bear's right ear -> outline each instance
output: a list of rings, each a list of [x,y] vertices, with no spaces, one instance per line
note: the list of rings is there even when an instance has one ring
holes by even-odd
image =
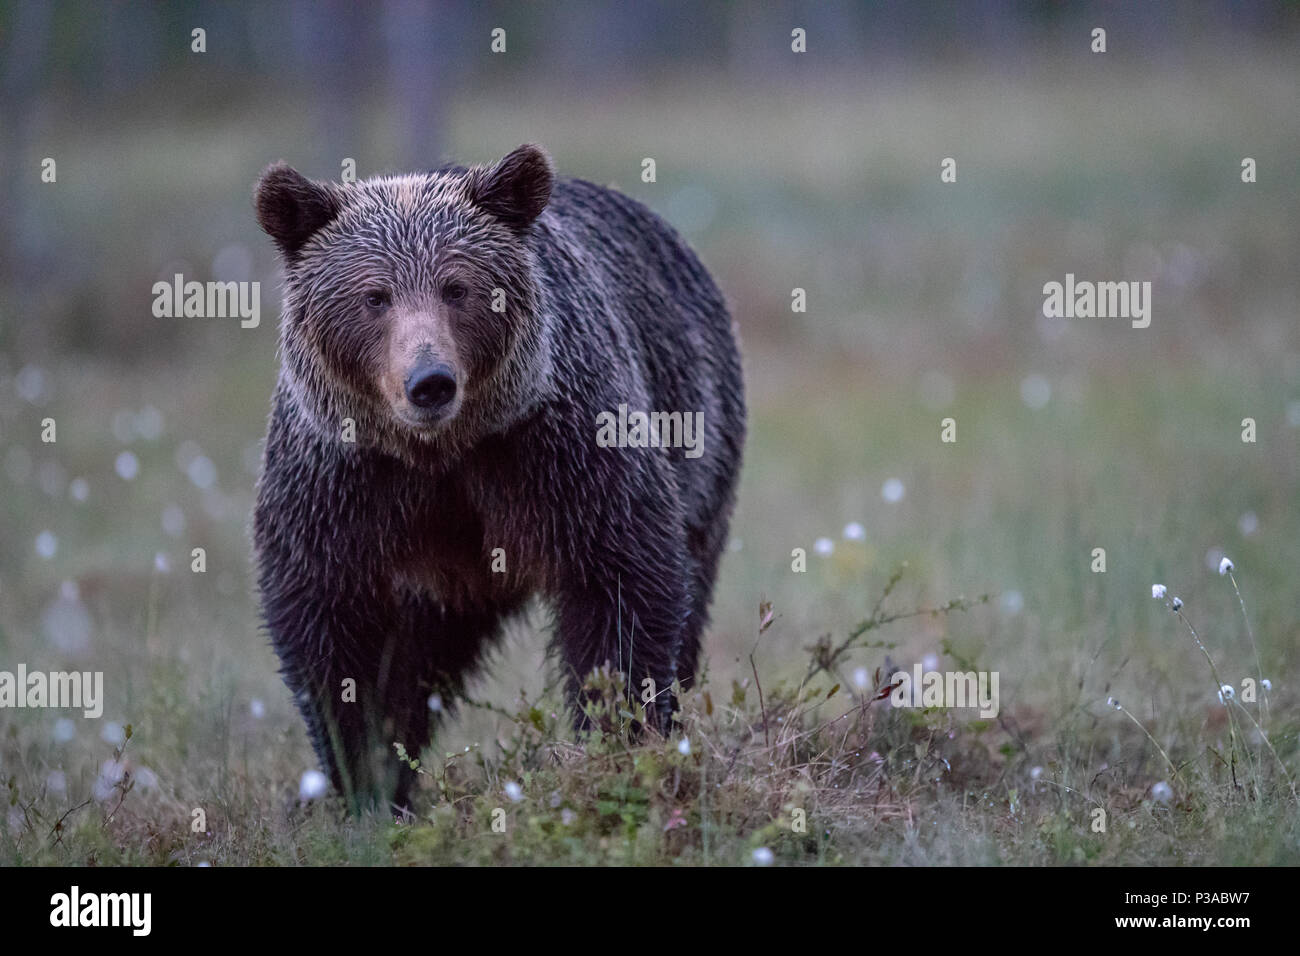
[[[286,260],[292,261],[309,238],[335,218],[340,210],[338,198],[328,185],[309,180],[281,161],[269,167],[262,175],[255,192],[255,203],[258,222],[280,249]]]

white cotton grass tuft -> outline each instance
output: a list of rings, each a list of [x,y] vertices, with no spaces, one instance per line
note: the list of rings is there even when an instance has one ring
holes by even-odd
[[[75,581],[66,580],[60,584],[59,597],[52,601],[41,613],[40,620],[41,628],[48,642],[62,653],[75,656],[87,652],[90,647],[94,625],[89,612],[79,596],[79,587]]]
[[[126,735],[125,730],[120,723],[113,721],[108,721],[103,724],[100,734],[100,739],[106,743],[119,748],[126,740]]]
[[[677,746],[677,749],[680,754],[684,756],[689,756],[691,753],[691,746],[689,738],[683,737]]]
[[[67,743],[75,739],[77,732],[77,728],[75,722],[69,718],[59,718],[55,723],[52,734],[56,743]]]
[[[427,705],[429,710],[434,713],[441,713],[443,710],[443,701],[441,695],[437,693],[432,693],[427,700]]]
[[[882,498],[888,503],[895,504],[903,500],[905,493],[905,485],[900,479],[894,478],[890,478],[883,485],[881,491]]]
[[[164,420],[160,411],[152,405],[146,405],[134,416],[133,425],[135,434],[148,441],[155,441],[161,436],[164,426]]]
[[[195,486],[202,490],[210,489],[215,485],[217,477],[215,465],[206,455],[199,455],[190,462],[186,469],[186,475]]]
[[[870,681],[870,675],[868,671],[865,667],[858,667],[853,671],[852,679],[855,687],[860,690],[866,690]]]
[[[109,759],[102,763],[92,789],[92,795],[98,802],[104,802],[110,799],[123,781],[127,771],[124,761]]]
[[[522,787],[518,782],[510,781],[504,785],[504,792],[508,799],[517,803],[523,800],[524,794]]]
[[[1269,707],[1268,692],[1272,687],[1262,676],[1263,669],[1258,647],[1240,587],[1234,574],[1234,563],[1224,554],[1218,565],[1219,576],[1227,576],[1236,595],[1255,660],[1255,673],[1260,679],[1260,685],[1265,693],[1261,702],[1261,713],[1262,723],[1267,724]],[[1257,726],[1266,744],[1272,749],[1272,746],[1262,728]],[[1293,795],[1295,795],[1294,782],[1292,782]]]
[[[179,537],[185,532],[186,522],[184,511],[176,504],[172,503],[167,505],[163,510],[161,516],[161,525],[164,532],[172,537]]]
[[[774,853],[769,847],[760,847],[753,850],[752,857],[754,863],[760,866],[766,866],[771,865],[774,861]]]
[[[1020,392],[1023,403],[1032,410],[1039,410],[1045,407],[1051,398],[1052,388],[1050,382],[1040,374],[1031,374],[1023,379],[1020,385]]]
[[[263,701],[258,698],[252,698],[249,703],[249,711],[254,720],[261,720],[265,715],[265,706]]]
[[[299,798],[303,803],[319,799],[324,796],[328,788],[328,780],[321,771],[313,769],[304,772],[300,778],[299,791]]]
[[[66,775],[63,771],[57,770],[51,770],[46,778],[46,787],[49,792],[56,795],[64,795],[67,791],[67,782]]]
[[[41,464],[38,473],[38,480],[42,491],[51,498],[59,498],[64,492],[67,479],[65,470],[62,465],[55,461],[46,461]]]
[[[35,540],[35,548],[38,555],[42,558],[48,560],[52,559],[57,552],[58,546],[58,538],[51,532],[47,530],[39,533]]]
[[[39,366],[27,365],[22,368],[14,378],[13,383],[18,396],[32,405],[40,405],[50,394],[49,385],[46,374]]]
[[[139,461],[136,455],[129,451],[122,451],[115,460],[115,471],[124,481],[133,481],[139,473]]]
[[[821,537],[815,541],[813,547],[816,554],[822,557],[828,557],[833,553],[834,547],[833,541],[829,538],[825,537]]]
[[[1152,785],[1151,790],[1152,799],[1159,803],[1164,804],[1170,803],[1173,797],[1173,791],[1170,785],[1164,781],[1160,781]]]
[[[1030,780],[1036,781],[1040,779],[1044,771],[1041,766],[1034,766],[1029,772]]]
[[[1266,678],[1262,678],[1260,683],[1264,690],[1271,691],[1272,689],[1272,685],[1271,680]]]
[[[1230,702],[1235,702],[1235,691],[1232,685],[1223,681],[1213,659],[1191,623],[1181,611],[1183,603],[1176,595],[1168,605],[1178,616],[1208,664],[1217,688],[1216,695],[1221,705],[1227,708]],[[1272,754],[1289,784],[1293,798],[1300,799],[1296,789],[1295,782],[1285,764],[1278,755],[1261,725],[1242,704],[1238,703],[1238,707],[1254,726],[1264,744]],[[1243,599],[1235,578],[1231,574],[1232,562],[1220,551],[1218,555],[1220,574],[1227,574],[1237,594],[1252,646],[1255,645]],[[1238,732],[1232,711],[1228,708],[1227,713],[1234,761],[1237,749]],[[1144,726],[1144,732],[1165,758],[1176,779],[1178,772],[1172,762]],[[1263,720],[1267,721],[1267,692],[1260,703]],[[1142,726],[1133,715],[1125,712],[1138,726]],[[1258,650],[1255,646],[1256,666],[1259,667]]]
[[[865,528],[860,522],[850,522],[843,528],[843,535],[844,539],[854,541],[865,540]]]
[[[1161,584],[1153,584],[1151,590],[1152,598],[1158,600],[1164,600],[1167,595],[1167,589],[1165,585]]]

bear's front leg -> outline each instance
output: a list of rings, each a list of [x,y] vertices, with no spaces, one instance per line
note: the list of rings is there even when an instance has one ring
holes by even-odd
[[[282,674],[307,725],[317,758],[353,811],[373,806],[405,806],[414,774],[396,755],[392,743],[401,742],[414,757],[429,739],[428,698],[433,685],[427,667],[409,653],[408,632],[395,608],[354,592],[342,599],[336,594],[299,592],[290,607],[268,596],[264,599],[274,647],[282,662]]]
[[[414,757],[429,739],[428,700],[434,684],[428,627],[434,610],[404,598],[393,588],[393,535],[386,533],[403,498],[391,466],[382,459],[347,450],[300,428],[284,394],[278,392],[253,524],[262,612],[286,682],[303,717],[320,764],[353,810],[372,805],[404,804],[414,775],[396,756],[392,743],[399,740]]]

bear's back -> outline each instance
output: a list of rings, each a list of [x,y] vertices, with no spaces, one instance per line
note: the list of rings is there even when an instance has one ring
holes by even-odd
[[[566,342],[603,343],[608,351],[572,357],[587,374],[607,377],[616,390],[624,386],[619,372],[622,361],[635,362],[649,393],[650,411],[703,413],[704,459],[686,459],[679,448],[669,454],[676,467],[690,466],[688,484],[699,486],[692,520],[705,521],[708,509],[721,505],[717,489],[728,484],[738,465],[745,429],[742,371],[733,324],[723,296],[694,252],[671,226],[644,205],[616,191],[579,179],[557,180],[546,209],[534,225],[530,243],[540,269],[552,320]],[[617,399],[629,401],[626,391]]]

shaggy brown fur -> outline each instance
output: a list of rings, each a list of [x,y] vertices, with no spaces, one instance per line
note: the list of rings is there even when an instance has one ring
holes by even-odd
[[[414,753],[429,740],[431,693],[451,704],[507,618],[538,594],[554,609],[556,645],[573,703],[580,704],[585,677],[604,664],[625,673],[635,691],[648,676],[661,694],[646,713],[661,732],[670,729],[673,680],[691,681],[729,518],[745,431],[741,373],[733,327],[722,297],[697,259],[665,222],[617,192],[576,180],[556,181],[544,151],[525,145],[494,166],[374,179],[351,185],[312,182],[282,164],[267,169],[256,191],[257,219],[281,250],[286,270],[281,356],[254,522],[262,610],[287,680],[325,768],[356,807],[377,799],[405,804],[413,777],[391,752],[395,740]],[[703,455],[689,459],[682,448],[599,447],[596,416],[622,404],[633,410],[703,412]],[[432,369],[453,394],[426,408],[411,383]],[[356,703],[344,701],[344,680],[356,681]],[[493,571],[493,551],[504,551],[505,573]]]

